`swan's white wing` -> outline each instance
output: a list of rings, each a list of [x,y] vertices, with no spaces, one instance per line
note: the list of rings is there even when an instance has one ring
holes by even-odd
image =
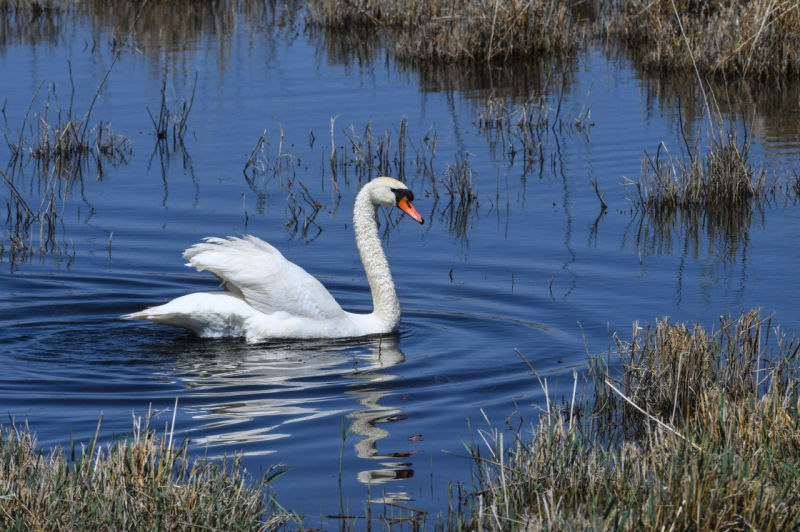
[[[186,250],[183,255],[195,269],[209,271],[221,279],[227,290],[242,296],[249,305],[264,313],[283,311],[293,315],[319,319],[329,319],[340,316],[343,312],[340,306],[320,282],[302,268],[289,261],[275,248],[261,239],[247,235],[242,238],[230,237],[226,239],[208,238]]]

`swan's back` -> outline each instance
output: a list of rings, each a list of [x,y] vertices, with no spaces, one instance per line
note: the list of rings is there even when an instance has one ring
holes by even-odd
[[[336,319],[342,315],[343,310],[323,285],[299,266],[287,260],[276,248],[256,237],[246,235],[242,238],[208,238],[186,250],[183,255],[195,269],[210,271],[222,281],[226,290],[241,297],[253,308],[265,314],[284,312],[294,316],[320,320]]]

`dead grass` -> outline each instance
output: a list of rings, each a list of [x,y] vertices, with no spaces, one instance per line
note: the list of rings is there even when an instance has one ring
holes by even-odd
[[[172,432],[166,432],[160,436],[145,423],[135,417],[132,436],[102,448],[94,439],[70,460],[59,447],[46,454],[36,448],[36,438],[26,426],[5,426],[0,434],[0,524],[4,529],[27,530],[191,530],[204,529],[227,530],[274,530],[288,520],[289,515],[271,509],[265,493],[266,484],[281,471],[270,470],[260,482],[251,483],[238,458],[222,462],[188,459],[185,444],[175,447]]]
[[[752,310],[735,319],[723,318],[718,329],[708,334],[702,327],[658,321],[654,328],[635,325],[629,341],[615,336],[620,370],[611,372],[618,360],[593,358],[590,378],[591,398],[578,393],[578,376],[571,394],[558,403],[550,399],[531,436],[493,429],[478,432],[487,452],[472,446],[477,469],[469,527],[496,530],[565,529],[620,530],[705,530],[734,529],[791,530],[800,526],[800,381],[798,359],[800,344],[796,338],[789,339],[776,328],[770,343],[771,322]]]
[[[307,5],[307,23],[312,26],[319,26],[349,32],[361,30],[370,32],[387,29],[392,51],[398,59],[410,61],[461,62],[501,62],[542,53],[557,55],[568,55],[577,51],[584,42],[584,27],[576,22],[579,12],[563,2],[549,0],[534,2],[519,0],[506,1],[472,0],[465,2],[453,2],[444,0],[399,2],[395,0],[358,0],[347,2],[339,0],[308,0]]]
[[[636,185],[639,193],[638,203],[641,207],[661,212],[679,209],[706,208],[726,211],[751,208],[754,202],[763,201],[774,189],[774,185],[770,183],[764,170],[752,168],[749,161],[749,142],[747,138],[740,142],[734,129],[720,130],[721,136],[710,139],[710,145],[705,155],[700,155],[695,151],[683,154],[683,158],[670,155],[663,143],[659,145],[656,155],[651,157],[646,152],[642,164],[642,180]]]
[[[627,0],[608,4],[602,30],[607,39],[616,40],[628,46],[641,65],[648,70],[695,72],[695,68],[704,75],[734,77],[775,78],[784,76],[797,77],[800,73],[800,4],[793,1],[767,0],[716,0],[705,2],[693,0],[656,0],[648,2]]]

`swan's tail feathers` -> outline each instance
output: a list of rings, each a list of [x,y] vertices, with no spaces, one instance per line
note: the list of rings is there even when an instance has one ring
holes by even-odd
[[[148,319],[147,309],[141,311],[125,314],[120,316],[121,319],[132,320],[144,320]]]
[[[201,337],[241,337],[247,334],[248,320],[260,315],[242,299],[230,293],[218,291],[219,292],[201,292],[184,295],[164,304],[121,316],[123,319],[146,320],[158,325],[166,325],[188,329]]]
[[[157,325],[163,325],[188,329],[203,337],[208,337],[219,336],[218,334],[214,334],[213,319],[211,327],[203,320],[194,315],[179,311],[171,311],[168,309],[163,309],[166,305],[148,308],[141,311],[123,315],[122,318],[132,320],[146,320]]]
[[[179,319],[183,317],[181,313],[167,312],[160,311],[160,307],[152,307],[136,312],[125,314],[119,317],[128,320],[146,320],[158,324],[175,325],[180,326],[174,322],[183,320]]]

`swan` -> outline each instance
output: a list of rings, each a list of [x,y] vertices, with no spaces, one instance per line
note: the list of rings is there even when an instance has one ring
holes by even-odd
[[[400,180],[385,176],[376,178],[364,185],[355,198],[353,210],[353,225],[356,242],[372,295],[373,311],[367,315],[344,311],[322,283],[299,266],[289,261],[273,246],[254,236],[220,238],[209,237],[187,249],[183,254],[188,266],[211,272],[221,280],[224,290],[193,293],[179,297],[165,304],[121,316],[125,319],[146,320],[154,323],[186,328],[203,338],[244,337],[250,343],[271,339],[330,338],[355,337],[393,332],[398,328],[401,311],[390,269],[378,235],[377,206],[398,207],[421,225],[425,222],[413,205],[414,194]]]

